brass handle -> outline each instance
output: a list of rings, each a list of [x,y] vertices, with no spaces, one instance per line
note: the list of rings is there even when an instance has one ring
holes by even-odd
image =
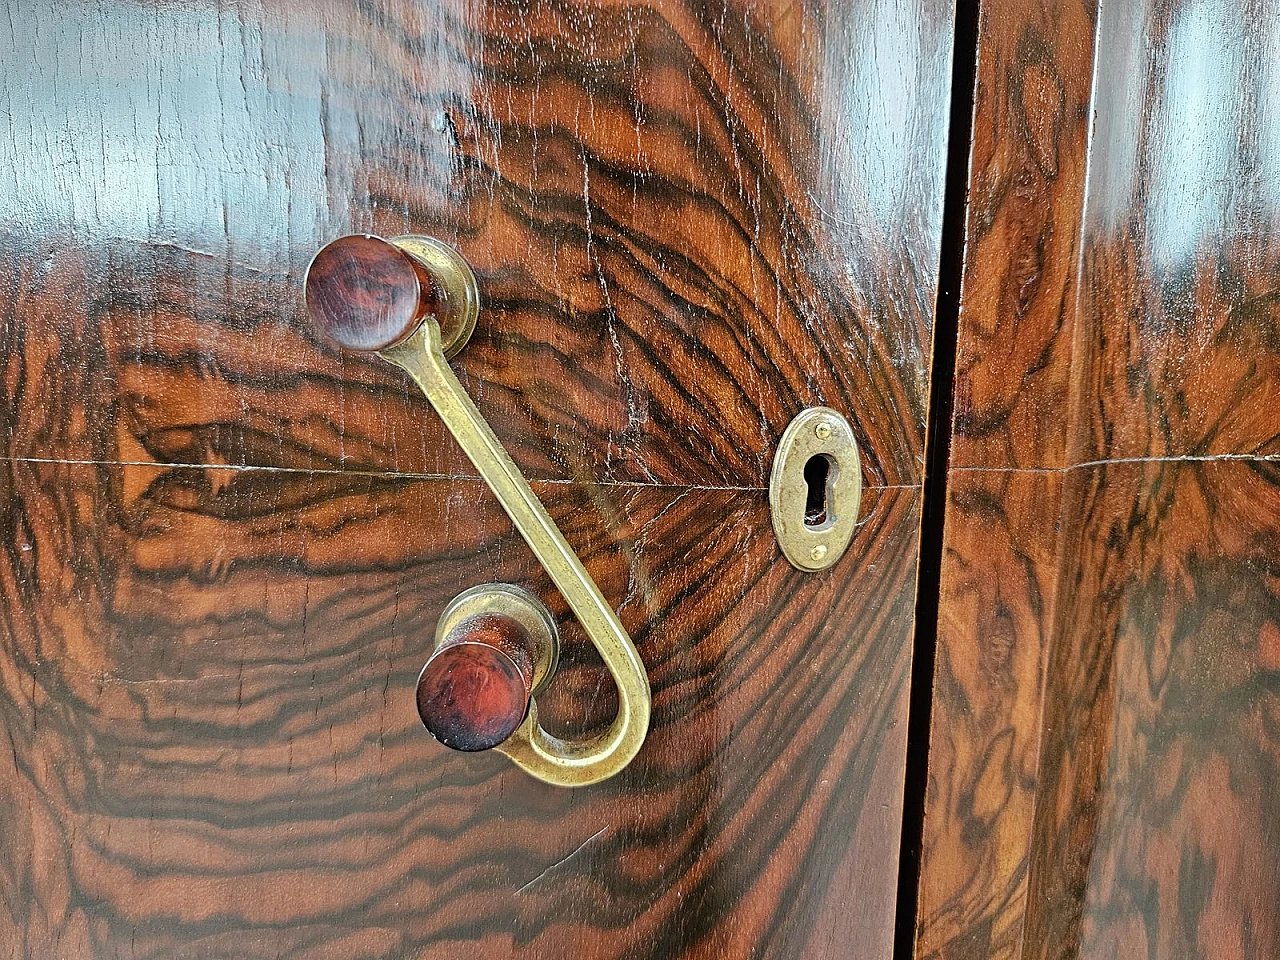
[[[523,723],[496,748],[537,779],[560,786],[581,786],[599,782],[619,772],[636,756],[648,732],[652,697],[644,664],[618,617],[450,369],[447,358],[462,348],[473,328],[479,300],[474,275],[455,250],[429,237],[405,236],[389,241],[367,235],[338,238],[316,254],[305,283],[308,307],[322,334],[347,349],[372,352],[403,369],[416,383],[482,477],[567,602],[611,674],[620,694],[617,717],[600,737],[570,742],[549,735],[538,723],[535,694]]]
[[[470,588],[451,601],[439,618],[433,652],[419,675],[416,698],[419,715],[425,727],[442,744],[461,751],[477,751],[495,748],[510,737],[527,717],[533,695],[540,691],[554,672],[558,656],[558,635],[554,619],[540,601],[517,585],[494,583]]]

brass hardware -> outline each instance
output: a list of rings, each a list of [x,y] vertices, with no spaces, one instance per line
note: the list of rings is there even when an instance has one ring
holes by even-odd
[[[525,719],[532,699],[552,677],[558,659],[559,639],[555,621],[544,605],[530,593],[516,585],[493,583],[470,588],[451,601],[439,618],[432,653],[419,675],[416,698],[419,715],[428,731],[447,747],[465,751],[490,750],[509,738]]]
[[[853,537],[859,512],[862,486],[861,466],[857,443],[850,424],[840,413],[825,406],[803,410],[785,429],[775,456],[770,479],[770,511],[775,534],[783,553],[793,566],[808,573],[830,568],[843,556]]]
[[[478,284],[473,272],[464,258],[450,246],[434,238],[420,235],[406,235],[393,238],[391,242],[408,253],[424,266],[434,282],[441,299],[435,314],[442,331],[442,350],[447,359],[453,359],[468,342],[475,329],[479,310],[479,295]]]
[[[651,714],[651,695],[646,670],[630,638],[607,601],[449,367],[436,314],[426,316],[416,331],[400,342],[379,351],[379,356],[403,369],[415,381],[493,493],[569,605],[602,658],[619,690],[617,718],[603,734],[585,741],[565,741],[547,734],[538,724],[536,699],[531,702],[526,720],[498,749],[535,778],[560,786],[582,786],[599,782],[621,771],[637,754],[646,736]],[[449,347],[455,353],[464,345],[474,326],[474,312],[468,325],[465,314],[479,305],[475,276],[458,254],[440,255],[443,244],[425,237],[396,237],[391,242],[412,255],[423,257],[444,295],[441,316],[451,317]]]
[[[463,622],[477,616],[496,615],[508,617],[521,625],[533,643],[532,695],[536,695],[543,690],[554,674],[559,658],[559,636],[555,621],[540,600],[523,588],[512,584],[492,583],[471,587],[456,596],[445,608],[437,622],[434,646],[437,650]]]

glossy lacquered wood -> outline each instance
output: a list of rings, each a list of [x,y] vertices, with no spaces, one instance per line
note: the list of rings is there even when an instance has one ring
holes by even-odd
[[[1274,50],[1280,11],[1270,3],[1077,4],[1069,1],[983,5],[938,644],[917,953],[929,958],[1268,958],[1280,954],[1280,899],[1273,794],[1279,770],[1275,657],[1280,611],[1277,445],[1280,440],[1280,341],[1275,292],[1280,286],[1280,162]]]
[[[357,476],[320,479],[275,470],[247,476],[231,469],[18,463],[8,471],[7,522],[26,530],[4,569],[21,630],[6,647],[4,715],[18,774],[5,778],[5,904],[2,944],[62,943],[67,956],[95,956],[103,944],[132,943],[141,957],[189,952],[309,955],[319,949],[355,957],[725,955],[842,956],[848,942],[885,943],[892,913],[903,736],[900,709],[908,671],[914,559],[895,547],[918,523],[915,491],[868,491],[865,531],[830,579],[793,571],[768,533],[766,494],[631,487],[602,499],[585,488],[537,484],[554,517],[577,541],[606,594],[624,597],[623,621],[641,640],[654,689],[655,717],[645,749],[621,775],[601,786],[571,792],[537,783],[496,754],[447,751],[421,729],[412,695],[436,616],[455,593],[488,577],[527,584],[550,601],[566,632],[560,671],[539,703],[551,731],[574,736],[608,722],[612,694],[586,644],[479,481]],[[461,498],[474,502],[464,533],[448,526]],[[862,590],[847,590],[849,570],[877,569]]]
[[[179,436],[203,424],[199,443],[229,465],[356,468],[466,476],[468,466],[399,377],[374,360],[311,359],[300,281],[315,251],[343,233],[430,234],[460,249],[480,277],[485,307],[463,369],[475,398],[524,473],[554,479],[764,487],[774,445],[796,412],[819,401],[847,413],[855,425],[869,483],[894,486],[919,482],[941,205],[951,13],[939,0],[912,0],[900,12],[857,0],[795,8],[760,0],[697,12],[639,5],[398,0],[371,13],[354,0],[174,9],[165,14],[114,1],[102,13],[36,0],[16,14],[5,62],[17,106],[6,151],[15,308],[28,386],[14,411],[10,449],[21,457],[100,459],[126,435]],[[111,403],[90,421],[77,417],[76,397],[89,388],[33,375],[51,361],[118,385]],[[50,149],[64,138],[102,144],[103,158]],[[295,417],[304,390],[308,409],[328,410],[341,429]]]
[[[894,912],[928,359],[938,255],[952,9],[940,2],[789,4],[375,2],[76,5],[35,0],[12,6],[0,42],[6,94],[0,137],[0,395],[3,405],[0,721],[9,771],[0,782],[0,957],[592,958],[887,958]],[[495,581],[524,585],[548,604],[562,626],[562,665],[538,706],[551,733],[576,737],[605,729],[617,705],[612,685],[556,593],[429,408],[394,367],[325,344],[307,321],[302,277],[317,249],[346,233],[437,235],[475,267],[484,306],[474,336],[452,365],[635,639],[653,685],[654,719],[643,751],[616,779],[574,792],[542,785],[495,754],[446,751],[420,727],[413,696],[441,609],[464,588]],[[802,575],[783,560],[769,527],[766,482],[777,438],[799,410],[824,403],[854,424],[866,474],[860,527],[845,558],[824,575]]]

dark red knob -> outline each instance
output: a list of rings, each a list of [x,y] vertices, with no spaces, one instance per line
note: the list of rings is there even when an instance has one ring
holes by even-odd
[[[390,241],[371,235],[348,235],[328,243],[313,257],[304,282],[307,308],[319,332],[342,348],[366,352],[382,350],[407,338],[436,307],[439,297],[429,273],[420,261]]]
[[[532,692],[535,656],[534,643],[523,626],[514,619],[500,614],[480,614],[458,622],[441,641],[420,674],[417,689],[417,708],[423,723],[436,739],[455,750],[474,751],[489,749],[503,742],[520,726],[527,713]]]

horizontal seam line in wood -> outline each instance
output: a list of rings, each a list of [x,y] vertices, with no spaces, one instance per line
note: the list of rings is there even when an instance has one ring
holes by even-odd
[[[99,466],[131,466],[173,469],[223,470],[269,472],[312,475],[364,477],[391,479],[484,482],[478,475],[457,475],[430,473],[290,467],[244,464],[225,464],[174,462],[36,458],[32,457],[3,457],[0,461],[11,463],[34,463],[54,465]],[[646,481],[583,481],[557,478],[553,479],[532,477],[528,479],[531,484],[587,485],[606,487],[630,487],[715,492],[766,492],[768,488],[761,486],[684,485]],[[919,489],[919,484],[864,486],[863,490]]]
[[[1280,454],[1249,454],[1226,453],[1222,454],[1116,458],[1095,460],[1077,463],[1062,467],[1042,467],[956,466],[950,468],[950,472],[1040,473],[1065,473],[1073,470],[1120,464],[1170,463],[1187,462],[1280,462]]]

